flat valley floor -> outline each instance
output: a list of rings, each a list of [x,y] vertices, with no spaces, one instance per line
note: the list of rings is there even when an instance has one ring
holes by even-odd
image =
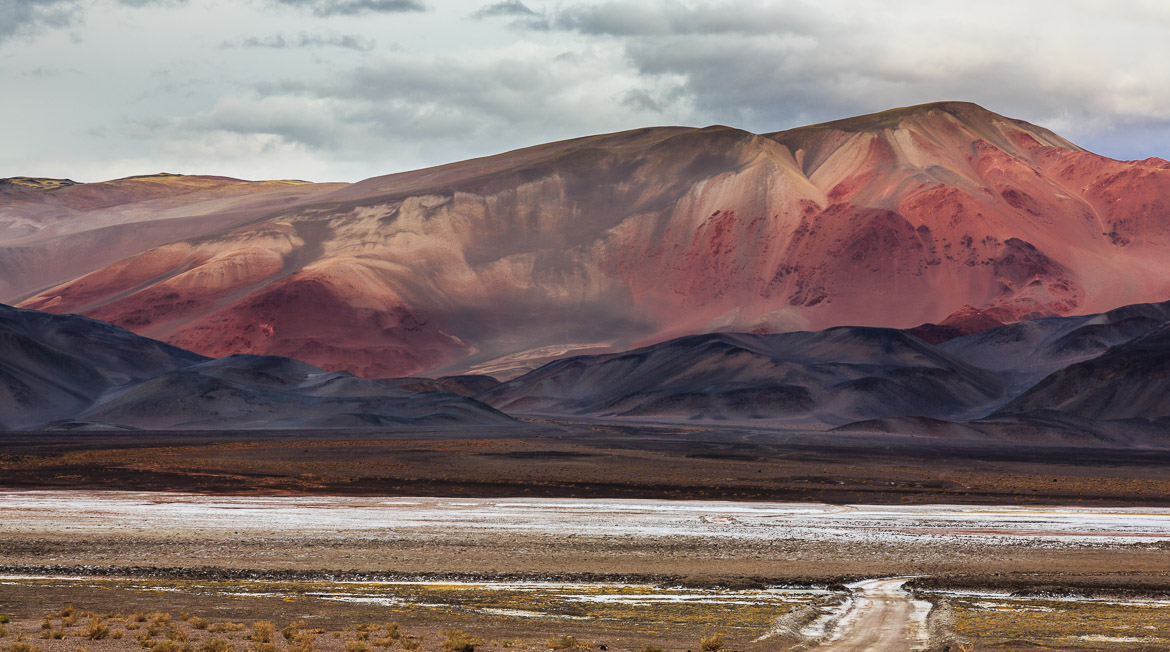
[[[392,438],[374,433],[217,434],[6,434],[0,466],[0,614],[9,616],[4,647],[19,639],[43,650],[184,649],[304,649],[410,649],[443,650],[471,640],[482,652],[515,649],[699,650],[701,638],[721,634],[725,650],[806,649],[1170,649],[1170,456],[1164,450],[1048,449],[996,442],[968,443],[893,437],[881,441],[745,430],[632,429],[557,425],[535,432],[425,432]]]

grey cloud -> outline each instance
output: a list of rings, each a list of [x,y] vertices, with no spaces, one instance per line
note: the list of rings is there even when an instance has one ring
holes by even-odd
[[[187,0],[115,0],[119,4],[134,7],[163,6],[176,6],[186,4]]]
[[[1088,19],[1073,12],[1056,17],[1053,24],[1032,38],[1022,38],[1018,29],[994,19],[1000,8],[1012,6],[1009,0],[991,2],[985,11],[924,13],[917,10],[923,3],[910,0],[885,4],[881,13],[841,12],[839,3],[774,2],[762,0],[726,0],[716,3],[687,3],[670,0],[613,0],[605,2],[570,2],[550,11],[545,22],[531,21],[528,28],[559,30],[618,47],[643,83],[659,80],[671,92],[632,90],[620,99],[625,105],[666,114],[688,113],[696,122],[733,124],[755,131],[768,131],[911,104],[949,99],[976,101],[995,111],[1076,132],[1113,131],[1120,127],[1170,124],[1170,93],[1151,83],[1161,68],[1147,56],[1126,55],[1142,38],[1130,34],[1126,40],[1078,38],[1076,28],[1084,28]],[[1070,0],[1071,7],[1097,14],[1101,34],[1151,29],[1146,23],[1170,22],[1170,10],[1116,11],[1088,1]]]
[[[420,0],[271,0],[279,4],[287,6],[310,10],[318,16],[353,15],[372,13],[391,13],[422,12],[427,10],[425,3]]]
[[[79,0],[0,0],[0,44],[13,37],[35,35],[46,29],[66,28],[76,25],[82,21],[87,7]],[[175,6],[185,4],[187,0],[109,0],[113,4],[138,8],[150,6]]]
[[[263,37],[249,37],[234,41],[226,41],[220,44],[220,48],[254,48],[277,49],[309,48],[332,47],[347,49],[364,52],[372,50],[376,45],[375,41],[354,35],[326,35],[301,33],[295,36],[286,37],[280,34]]]
[[[13,37],[34,35],[44,29],[66,27],[78,22],[82,9],[76,0],[3,0],[0,10],[0,44]]]
[[[820,30],[825,24],[820,15],[803,2],[780,3],[761,1],[732,0],[718,3],[705,3],[693,6],[673,2],[665,3],[618,1],[595,4],[581,3],[560,8],[554,13],[551,23],[557,29],[575,31],[590,35],[639,36],[742,34],[771,34]]]
[[[539,15],[520,0],[504,0],[482,7],[473,14],[474,18],[480,19],[503,16],[518,17],[531,17]]]

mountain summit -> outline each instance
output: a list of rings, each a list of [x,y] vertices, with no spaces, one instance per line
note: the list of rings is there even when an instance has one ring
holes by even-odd
[[[209,356],[243,353],[284,355],[370,377],[473,370],[507,377],[565,353],[618,350],[692,333],[729,330],[762,333],[853,325],[903,328],[945,321],[953,312],[977,310],[994,324],[1041,316],[1091,312],[1170,297],[1170,163],[1157,159],[1125,163],[1089,153],[1048,130],[965,103],[946,101],[762,135],[722,126],[650,128],[572,140],[329,188],[264,189],[269,204],[231,202],[235,215],[207,200],[175,239],[21,298],[23,307],[89,315]],[[15,209],[0,193],[0,211]],[[50,192],[77,192],[84,184]]]

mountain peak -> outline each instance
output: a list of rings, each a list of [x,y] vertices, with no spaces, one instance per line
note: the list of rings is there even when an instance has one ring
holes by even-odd
[[[1021,120],[1007,117],[989,110],[975,103],[962,101],[942,101],[892,109],[880,112],[810,125],[773,133],[767,135],[794,150],[827,142],[837,145],[845,138],[860,134],[880,134],[888,138],[908,134],[920,137],[927,137],[953,145],[983,141],[1009,152],[1015,153],[1040,147],[1053,147],[1083,152],[1083,149],[1048,129]]]

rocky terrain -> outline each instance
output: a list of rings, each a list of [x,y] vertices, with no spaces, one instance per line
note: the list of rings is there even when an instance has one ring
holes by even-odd
[[[5,273],[0,298],[34,309],[85,314],[210,357],[239,353],[285,356],[370,378],[475,372],[508,379],[565,354],[620,351],[689,334],[723,331],[770,333],[847,325],[901,328],[937,324],[931,342],[1022,319],[1089,313],[1170,297],[1170,164],[1160,159],[1116,161],[1085,151],[1050,131],[964,103],[949,102],[912,107],[776,133],[754,134],[728,127],[644,129],[572,140],[345,185],[243,182],[207,177],[163,177],[90,184],[11,182],[0,190]]]
[[[328,372],[304,363],[280,357],[239,355],[210,359],[136,335],[117,327],[77,315],[55,315],[0,306],[0,428],[73,428],[142,427],[166,429],[360,427],[430,423],[508,423],[510,418],[480,403],[451,393],[434,392],[422,394],[362,379],[343,372]]]

